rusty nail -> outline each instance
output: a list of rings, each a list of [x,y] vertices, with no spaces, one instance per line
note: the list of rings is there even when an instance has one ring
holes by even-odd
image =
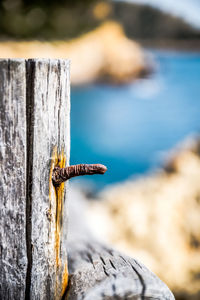
[[[73,165],[65,168],[55,167],[53,171],[52,180],[54,185],[57,186],[61,184],[63,182],[73,177],[84,175],[103,174],[107,171],[107,167],[101,164],[81,164],[77,165]]]

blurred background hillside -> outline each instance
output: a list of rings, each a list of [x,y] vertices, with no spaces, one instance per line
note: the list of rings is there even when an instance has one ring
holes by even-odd
[[[174,293],[177,299],[200,300],[200,179],[200,153],[199,138],[200,124],[199,120],[200,100],[200,2],[196,0],[131,0],[127,1],[67,0],[56,1],[52,0],[5,0],[0,2],[0,57],[22,57],[71,58],[71,164],[80,163],[102,163],[108,166],[108,172],[103,176],[92,176],[85,179],[71,180],[71,202],[78,212],[83,204],[88,225],[95,236],[143,262],[166,282]],[[82,216],[71,218],[80,221]],[[82,226],[77,225],[77,230]]]
[[[31,39],[35,38],[40,39],[68,39],[87,32],[97,26],[103,21],[110,19],[120,22],[123,26],[128,37],[136,39],[152,39],[156,40],[163,39],[199,39],[200,35],[199,24],[197,19],[195,28],[192,23],[196,16],[194,8],[192,12],[194,17],[188,18],[185,11],[184,19],[180,17],[181,14],[176,12],[176,7],[181,6],[180,3],[174,6],[172,1],[165,1],[171,3],[170,14],[168,9],[160,10],[163,8],[162,1],[152,1],[121,1],[73,0],[62,0],[58,1],[50,0],[35,0],[31,1],[27,0],[1,0],[0,17],[0,21],[1,39],[8,38],[21,39],[26,38]],[[190,1],[184,0],[182,5],[185,10],[193,8],[192,3],[196,3],[198,11],[199,8],[198,1]],[[184,4],[188,2],[188,7]],[[153,2],[155,6],[150,6]]]

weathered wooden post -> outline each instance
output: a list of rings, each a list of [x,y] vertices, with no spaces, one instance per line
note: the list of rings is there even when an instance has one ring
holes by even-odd
[[[55,188],[51,179],[54,166],[64,167],[69,161],[70,134],[69,129],[70,108],[69,91],[69,60],[53,60],[33,59],[27,60],[5,59],[0,61],[0,299],[61,299],[66,287],[68,275],[67,266],[66,243],[67,220],[66,215],[66,193],[64,189],[64,183]]]
[[[41,59],[21,60],[0,60],[0,299],[4,300],[67,299],[75,300],[134,299],[159,299],[174,300],[173,296],[165,284],[146,268],[136,260],[128,257],[94,240],[88,234],[86,240],[78,239],[74,241],[69,239],[68,244],[66,239],[67,225],[66,202],[66,192],[63,181],[78,175],[91,174],[102,174],[106,171],[106,167],[100,164],[88,165],[78,165],[63,169],[69,162],[70,138],[69,127],[70,111],[69,88],[69,60],[45,60]],[[68,281],[67,250],[69,250],[69,265],[70,277],[67,291],[66,289]],[[75,217],[73,222],[79,222],[79,218]]]

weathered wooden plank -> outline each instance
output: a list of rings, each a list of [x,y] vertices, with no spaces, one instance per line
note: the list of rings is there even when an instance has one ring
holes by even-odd
[[[26,226],[26,95],[25,60],[11,60],[0,60],[0,299],[25,299],[26,277],[27,265],[26,238],[25,234]]]
[[[29,262],[29,277],[31,278],[30,299],[60,299],[67,285],[67,259],[65,243],[67,227],[66,200],[66,194],[64,191],[64,184],[61,184],[59,188],[55,189],[51,182],[52,170],[59,160],[59,165],[63,167],[69,163],[69,147],[70,143],[69,122],[70,103],[69,100],[69,61],[63,60],[29,60],[27,64],[27,69],[30,76],[27,81],[28,99],[31,109],[29,116],[30,126],[29,145],[32,149],[29,165],[30,169],[30,176],[29,180],[31,184],[28,191],[29,200],[28,201],[30,205],[28,214],[31,216],[31,222],[29,230],[29,250],[28,254]]]
[[[69,147],[70,143],[69,122],[70,103],[69,98],[69,60],[44,60],[4,60],[0,62],[0,81],[1,115],[0,132],[1,136],[0,145],[1,172],[0,177],[1,198],[0,207],[0,299],[60,299],[67,285],[67,260],[65,243],[67,227],[66,204],[66,194],[63,183],[55,189],[51,182],[52,172],[55,165],[62,167],[69,163]]]
[[[170,300],[174,300],[174,297],[166,285],[155,275],[139,262],[95,241],[89,241],[85,240],[68,241],[69,265],[69,282],[68,289],[65,296],[65,299],[76,300],[89,300],[93,299],[98,300],[107,300],[116,299],[120,300],[128,299],[137,300],[141,299]]]

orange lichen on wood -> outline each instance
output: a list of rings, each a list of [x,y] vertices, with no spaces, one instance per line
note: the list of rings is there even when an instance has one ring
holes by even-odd
[[[55,204],[54,216],[55,228],[54,232],[55,254],[55,259],[56,281],[56,288],[55,293],[58,297],[59,291],[61,291],[61,295],[63,295],[66,289],[68,281],[68,277],[67,262],[63,262],[61,258],[60,248],[61,242],[63,218],[64,196],[64,183],[62,183],[58,186],[54,187],[52,181],[52,177],[53,169],[56,167],[64,168],[66,161],[66,157],[63,149],[59,155],[56,146],[53,151],[51,165],[50,169],[49,186],[50,212],[49,210],[50,215],[52,214],[51,207]]]

